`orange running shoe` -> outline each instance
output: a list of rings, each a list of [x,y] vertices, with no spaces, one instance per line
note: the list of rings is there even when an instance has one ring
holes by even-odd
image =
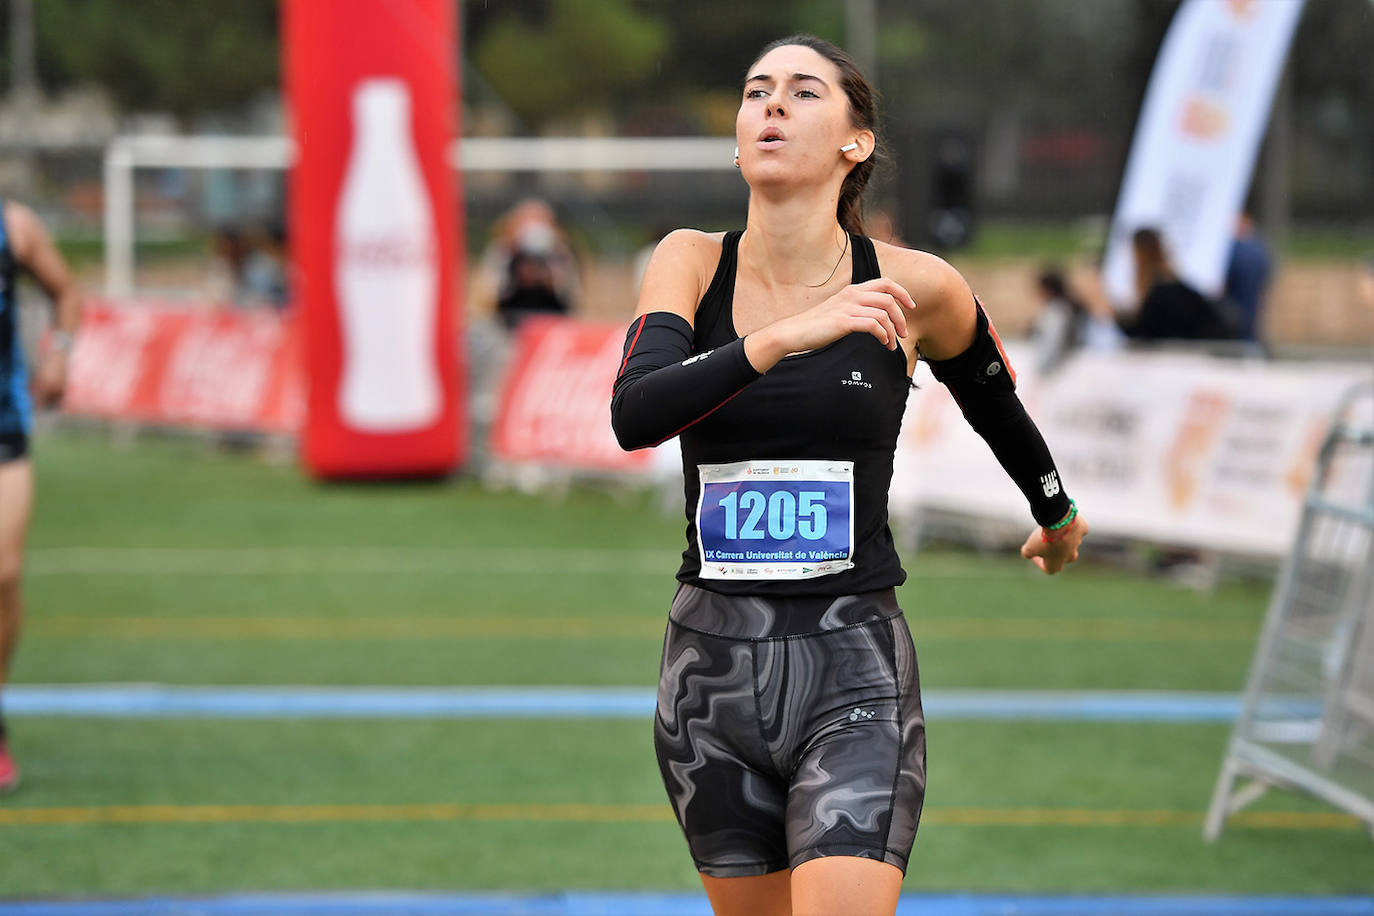
[[[0,796],[16,790],[20,783],[20,774],[6,743],[3,739],[0,739]]]

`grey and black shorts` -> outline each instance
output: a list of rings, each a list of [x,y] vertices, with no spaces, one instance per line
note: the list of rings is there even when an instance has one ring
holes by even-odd
[[[662,777],[699,872],[715,877],[751,876],[780,871],[826,855],[856,856],[885,861],[905,871],[921,813],[925,783],[925,733],[915,650],[893,590],[839,598],[771,599],[723,596],[682,583],[673,603],[664,646],[655,729],[655,745]]]

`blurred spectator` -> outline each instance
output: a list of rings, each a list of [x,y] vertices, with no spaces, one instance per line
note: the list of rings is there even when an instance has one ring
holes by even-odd
[[[288,306],[288,262],[286,254],[284,226],[279,222],[275,222],[266,228],[254,231],[250,237],[247,253],[242,265],[240,291],[237,300],[240,304],[254,306],[267,305],[279,311]]]
[[[213,233],[213,257],[205,283],[206,296],[210,302],[247,308],[269,306],[280,311],[286,307],[289,299],[288,268],[284,227],[277,221],[266,227],[247,230],[231,225],[219,226]]]
[[[563,229],[559,226],[552,208],[542,200],[531,198],[520,202],[500,220],[479,265],[480,278],[475,297],[481,306],[486,299],[506,328],[514,330],[525,318],[539,314],[568,314],[575,304],[578,286],[578,266]]]
[[[243,234],[238,228],[230,225],[219,225],[212,232],[212,257],[205,281],[205,296],[212,303],[237,303],[243,283],[244,268],[249,251],[248,243]]]
[[[1054,267],[1048,267],[1039,274],[1036,284],[1040,307],[1031,325],[1030,335],[1038,370],[1043,373],[1051,372],[1075,351],[1082,349],[1108,351],[1120,348],[1121,334],[1114,322],[1097,317],[1078,295],[1070,289],[1061,271]]]
[[[1223,297],[1235,323],[1238,339],[1260,343],[1260,324],[1273,269],[1273,261],[1269,249],[1257,232],[1252,217],[1243,211],[1238,218],[1236,230],[1229,252]]]
[[[1116,316],[1117,322],[1126,335],[1134,339],[1146,341],[1171,340],[1234,340],[1237,332],[1217,305],[1178,277],[1169,261],[1160,232],[1152,228],[1140,228],[1133,234],[1132,241],[1139,303],[1133,314]]]

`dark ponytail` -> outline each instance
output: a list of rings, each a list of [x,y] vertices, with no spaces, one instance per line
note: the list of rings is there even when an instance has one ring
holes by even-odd
[[[875,148],[868,158],[852,167],[843,182],[837,206],[837,221],[848,232],[862,235],[864,231],[862,204],[863,193],[882,154],[882,147],[877,131],[877,93],[848,55],[840,48],[828,41],[808,34],[796,34],[770,43],[759,54],[756,60],[781,47],[800,46],[812,49],[836,66],[840,74],[841,87],[847,98],[851,124],[855,129],[873,131],[875,138]]]

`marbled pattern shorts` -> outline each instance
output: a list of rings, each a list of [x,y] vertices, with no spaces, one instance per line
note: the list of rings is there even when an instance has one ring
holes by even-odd
[[[655,727],[655,746],[663,779],[699,872],[715,877],[752,876],[783,870],[821,856],[857,856],[885,861],[905,871],[923,803],[925,780],[925,734],[914,645],[892,590],[839,598],[775,599],[723,596],[683,583],[674,601],[665,641]]]

